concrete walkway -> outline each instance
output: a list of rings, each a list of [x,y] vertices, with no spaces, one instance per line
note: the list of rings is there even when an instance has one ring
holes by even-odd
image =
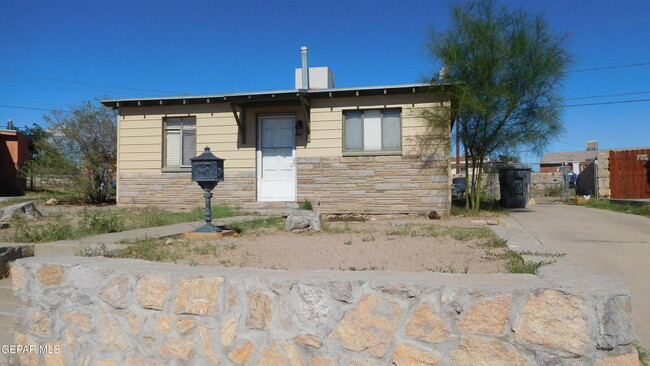
[[[34,244],[34,256],[47,255],[73,255],[75,250],[84,246],[103,244],[109,249],[116,248],[121,241],[133,241],[145,238],[156,238],[177,235],[187,232],[193,231],[197,228],[205,224],[205,221],[198,221],[194,222],[184,223],[163,226],[137,229],[120,232],[103,234],[72,240],[65,240],[38,244]],[[265,216],[236,216],[234,217],[222,218],[213,220],[213,224],[220,226],[228,225],[234,223],[266,218]]]
[[[496,232],[509,240],[509,244],[513,250],[519,251],[528,250],[535,252],[558,252],[568,254],[558,261],[584,266],[597,273],[605,274],[625,284],[631,293],[633,310],[632,314],[636,335],[641,344],[648,348],[650,344],[650,286],[648,282],[650,278],[650,219],[641,216],[568,205],[535,205],[521,210],[510,210],[510,217],[503,220],[505,226],[495,228]]]

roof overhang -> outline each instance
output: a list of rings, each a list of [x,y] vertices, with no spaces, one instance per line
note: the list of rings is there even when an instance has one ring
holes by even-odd
[[[246,109],[256,107],[290,105],[302,105],[307,120],[306,124],[307,140],[310,141],[310,116],[311,100],[321,98],[331,98],[409,94],[422,93],[434,91],[443,91],[451,84],[438,84],[434,86],[426,83],[342,88],[320,89],[301,89],[266,91],[204,95],[195,95],[164,97],[113,99],[106,99],[99,101],[105,106],[115,109],[130,107],[141,107],[189,105],[229,104],[239,128],[239,132],[242,142],[246,143]]]
[[[105,106],[115,109],[126,107],[139,107],[169,105],[186,105],[207,104],[226,103],[238,105],[267,103],[273,105],[288,103],[301,104],[304,99],[343,97],[421,93],[431,90],[431,85],[424,83],[360,87],[323,89],[301,89],[266,91],[201,95],[192,95],[182,96],[112,99],[104,99],[100,102]],[[451,84],[439,84],[435,90],[442,90]]]

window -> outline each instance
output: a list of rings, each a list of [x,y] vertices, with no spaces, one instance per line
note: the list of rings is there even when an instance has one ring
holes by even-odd
[[[190,159],[196,156],[196,117],[175,117],[164,119],[164,141],[165,145],[164,160],[164,167],[190,167],[191,164]]]
[[[387,109],[385,110],[357,110],[344,112],[344,142],[343,151],[349,153],[357,153],[362,154],[367,152],[378,153],[401,153],[401,120],[400,116],[401,112],[399,109]]]

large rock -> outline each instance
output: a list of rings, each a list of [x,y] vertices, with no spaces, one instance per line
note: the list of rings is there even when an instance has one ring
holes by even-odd
[[[37,210],[32,201],[29,201],[0,208],[0,222],[10,222],[15,217],[19,217],[24,219],[33,220],[43,217],[43,216],[39,210]]]
[[[294,210],[288,217],[285,224],[285,230],[293,232],[300,232],[310,230],[318,232],[322,231],[321,230],[321,215],[319,212],[308,210]]]

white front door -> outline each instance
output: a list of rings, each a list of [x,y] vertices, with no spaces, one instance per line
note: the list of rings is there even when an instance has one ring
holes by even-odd
[[[275,115],[273,116],[260,116],[258,124],[259,131],[257,157],[257,187],[259,201],[296,201],[296,175],[295,152],[295,135],[294,131],[295,121],[294,115]]]

